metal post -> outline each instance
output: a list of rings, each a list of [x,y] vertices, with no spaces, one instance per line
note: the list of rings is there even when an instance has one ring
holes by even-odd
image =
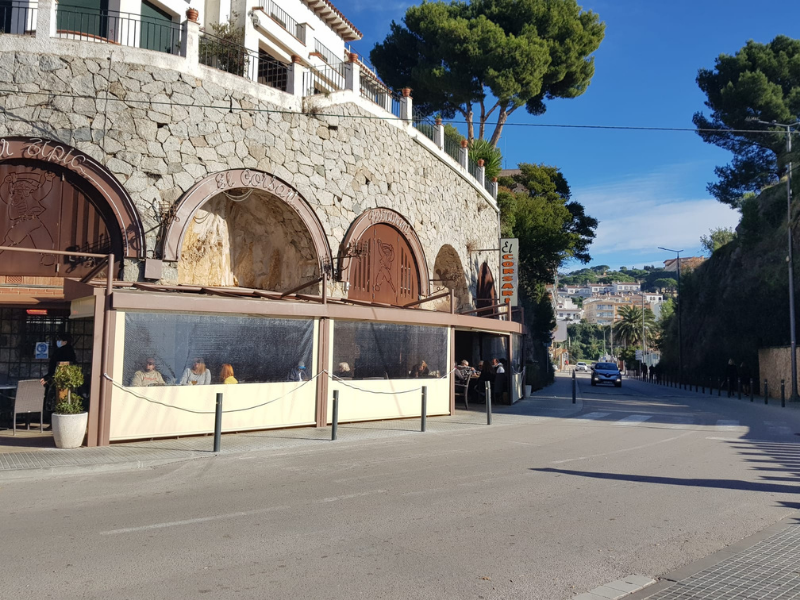
[[[781,383],[781,406],[784,407],[786,406],[785,391],[785,382],[782,378]]]
[[[742,398],[742,385],[741,378],[737,378],[738,392],[738,399],[741,400]]]
[[[576,393],[577,385],[576,376],[576,372],[573,368],[572,377],[572,403],[575,404],[576,402]]]
[[[334,390],[333,393],[332,420],[332,435],[331,440],[336,442],[338,435],[338,420],[339,398],[339,390]]]
[[[492,424],[492,409],[491,404],[492,400],[491,391],[491,385],[489,381],[485,381],[486,405],[487,426]]]
[[[798,401],[797,376],[795,314],[794,281],[792,223],[792,164],[791,160],[792,146],[792,125],[786,125],[787,145],[787,155],[790,159],[787,172],[787,220],[788,242],[788,250],[789,298],[791,354],[791,401]]]
[[[764,381],[764,405],[768,404],[769,395],[769,391],[768,382],[766,378]]]
[[[718,397],[721,397],[722,386],[722,382],[720,381],[718,384]]]
[[[213,446],[213,453],[220,453],[221,441],[222,410],[223,397],[223,393],[217,393],[216,396],[215,419],[214,439]]]
[[[754,402],[754,389],[753,380],[751,377],[749,381],[750,402]]]
[[[427,386],[422,386],[421,407],[421,432],[426,432],[426,425],[427,403]]]

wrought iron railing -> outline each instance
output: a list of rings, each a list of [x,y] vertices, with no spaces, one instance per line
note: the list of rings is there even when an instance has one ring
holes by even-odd
[[[445,136],[444,143],[444,148],[445,152],[458,162],[460,161],[460,155],[461,149],[460,142],[455,139],[451,137]]]
[[[202,31],[199,43],[199,63],[232,74],[247,78],[254,81],[259,57],[257,53],[247,49],[242,45],[213,35]]]
[[[402,95],[397,93],[393,93],[391,100],[391,110],[392,114],[399,118],[402,118],[401,104],[402,100]]]
[[[37,10],[37,2],[21,2],[13,1],[0,1],[0,34],[32,35],[36,32]]]
[[[86,41],[103,42],[148,49],[171,54],[179,54],[181,42],[181,27],[179,23],[169,22],[147,18],[137,14],[105,10],[93,10],[59,3],[56,18],[56,30],[59,37]]]
[[[413,124],[416,129],[435,142],[436,140],[436,131],[438,127],[434,121],[428,117],[423,115],[418,109],[413,108]]]
[[[478,173],[478,166],[476,162],[470,158],[468,158],[467,163],[467,169],[474,179],[479,180]]]
[[[392,91],[375,77],[370,71],[362,68],[360,80],[360,93],[363,98],[367,99],[385,109],[387,106],[387,102],[392,94]]]
[[[260,0],[260,5],[264,12],[275,21],[284,29],[303,43],[306,44],[306,30],[305,25],[300,24],[272,0]]]
[[[484,182],[484,186],[487,191],[488,191],[490,195],[494,196],[494,189],[493,182],[487,177],[486,177]]]
[[[278,89],[282,91],[287,91],[288,74],[289,66],[262,52],[258,54],[258,83]]]
[[[318,40],[315,39],[315,52],[321,55],[321,56],[326,63],[340,72],[343,72],[344,61]]]
[[[344,89],[345,83],[343,75],[337,70],[332,67],[323,67],[319,68],[309,67],[304,74],[303,81],[303,93],[304,97],[319,94],[327,94]]]

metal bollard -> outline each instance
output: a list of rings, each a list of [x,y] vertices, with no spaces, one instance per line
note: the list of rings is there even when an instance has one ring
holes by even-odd
[[[754,402],[754,390],[753,379],[749,377],[749,388],[750,402]]]
[[[213,447],[213,453],[220,453],[221,441],[222,408],[223,397],[222,393],[216,393],[215,419],[215,423]]]
[[[427,386],[422,386],[421,409],[421,433],[426,431],[427,405]]]
[[[784,407],[786,406],[785,397],[785,382],[782,378],[781,383],[781,406]]]
[[[486,407],[487,425],[492,425],[492,409],[491,404],[492,400],[491,391],[491,385],[489,381],[486,381],[485,385],[486,399]]]
[[[705,380],[703,380],[702,387],[702,394],[705,394],[706,386]]]
[[[572,403],[575,404],[576,402],[576,393],[577,387],[576,374],[574,370],[573,369],[572,380]]]
[[[718,397],[721,397],[722,386],[722,382],[720,381],[718,384]]]
[[[769,395],[769,391],[768,382],[766,378],[764,381],[764,404],[767,405],[768,403]]]
[[[737,378],[738,392],[738,399],[741,400],[742,398],[742,383],[741,378]]]
[[[332,429],[331,440],[336,442],[338,435],[338,420],[339,398],[339,390],[334,390],[333,393],[332,421]]]

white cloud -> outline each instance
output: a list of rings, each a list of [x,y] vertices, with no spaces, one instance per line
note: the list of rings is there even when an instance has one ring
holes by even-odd
[[[587,213],[600,221],[591,251],[595,263],[630,265],[650,260],[649,256],[660,253],[658,246],[687,250],[689,255],[700,246],[699,239],[711,229],[717,227],[735,227],[739,220],[739,213],[711,198],[682,198],[678,189],[685,166],[676,165],[667,172],[662,171],[606,184],[573,190],[573,198],[585,206]]]

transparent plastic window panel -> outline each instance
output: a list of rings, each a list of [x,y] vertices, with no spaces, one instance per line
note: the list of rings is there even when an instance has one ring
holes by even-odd
[[[333,348],[333,361],[334,375],[349,379],[399,379],[444,376],[447,372],[447,328],[364,322],[336,321],[334,325]]]
[[[229,364],[236,380],[241,384],[290,381],[297,380],[297,370],[301,363],[308,377],[312,377],[313,320],[263,318],[242,316],[159,313],[126,313],[123,369],[124,385],[131,386],[206,384],[224,383],[223,366]],[[148,369],[147,362],[154,363],[154,368]],[[152,374],[153,370],[157,371],[161,377]],[[226,367],[224,376],[230,375]]]

